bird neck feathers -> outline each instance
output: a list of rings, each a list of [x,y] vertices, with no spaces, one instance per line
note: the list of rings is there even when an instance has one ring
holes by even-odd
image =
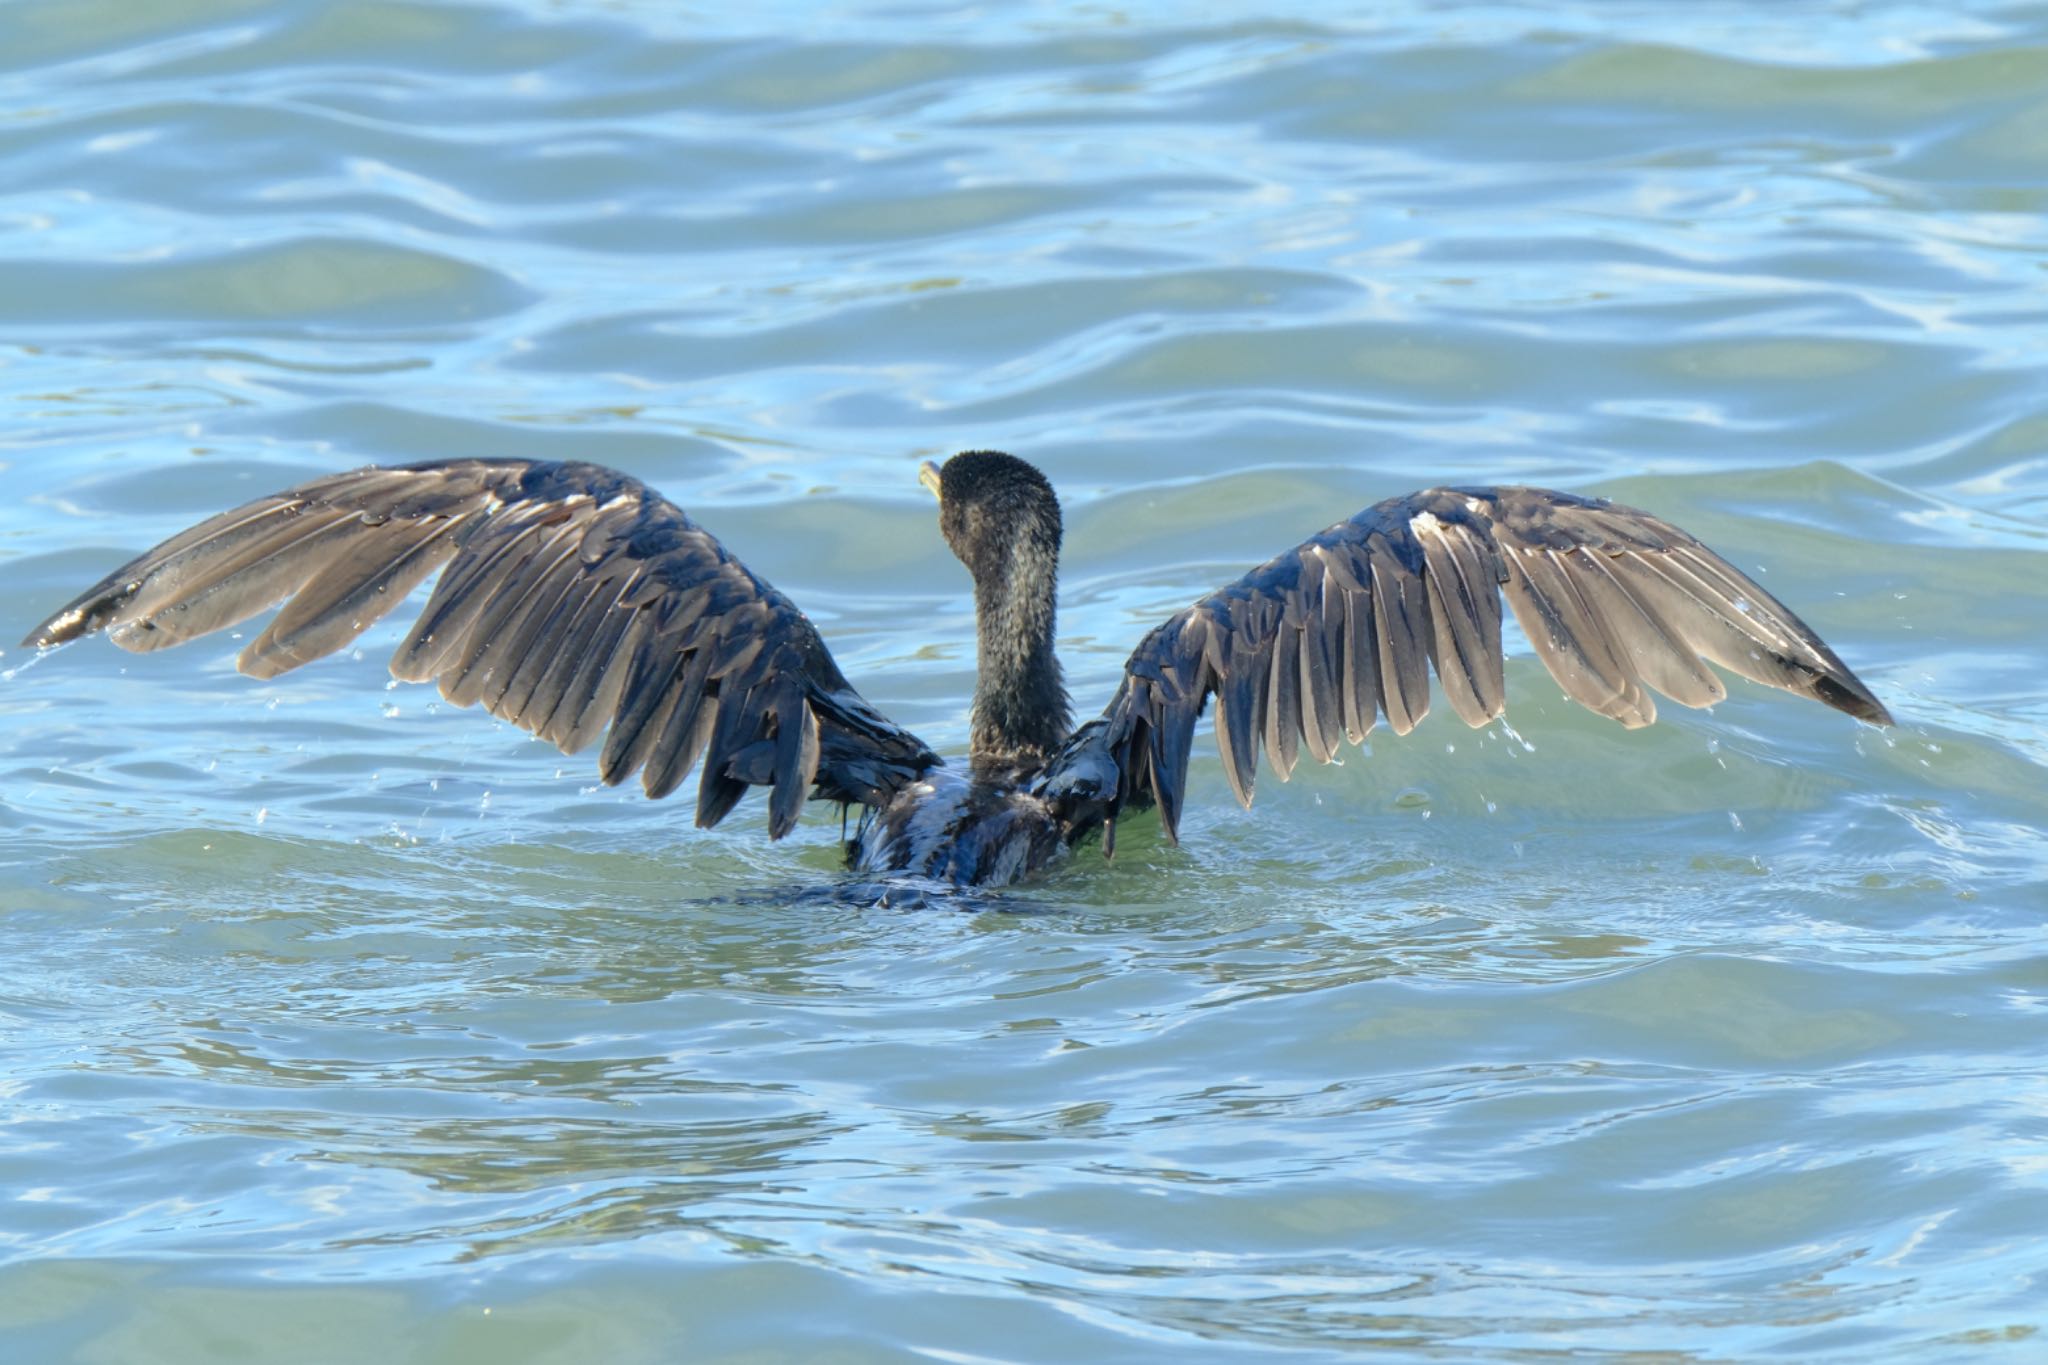
[[[977,764],[1037,765],[1057,749],[1071,727],[1070,705],[1054,648],[1058,541],[1029,534],[1004,547],[1008,552],[978,567],[975,577],[978,647],[978,675],[971,716],[971,759]]]

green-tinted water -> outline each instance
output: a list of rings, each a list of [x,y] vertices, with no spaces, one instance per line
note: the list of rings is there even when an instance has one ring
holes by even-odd
[[[265,684],[233,674],[233,640],[138,659],[94,642],[45,660],[0,656],[0,1352],[10,1361],[1123,1360],[1288,1356],[1900,1359],[2048,1354],[2047,426],[2041,358],[2048,325],[2048,11],[2002,4],[1392,4],[1353,24],[1324,9],[752,7],[731,15],[660,4],[22,0],[0,6],[0,528],[10,639],[125,555],[233,501],[349,464],[471,453],[602,460],[654,481],[811,612],[866,695],[929,739],[960,745],[973,658],[966,577],[938,539],[916,460],[976,445],[1040,461],[1068,500],[1063,650],[1083,712],[1096,708],[1142,629],[1193,596],[1376,498],[1438,481],[1545,482],[1652,506],[1766,575],[1898,712],[1887,734],[1752,687],[1634,734],[1568,706],[1526,650],[1510,663],[1511,729],[1466,730],[1446,715],[1234,808],[1204,737],[1179,850],[1148,821],[1002,908],[879,912],[832,898],[836,820],[770,846],[758,801],[708,835],[515,732],[384,679],[393,625],[347,657]]]

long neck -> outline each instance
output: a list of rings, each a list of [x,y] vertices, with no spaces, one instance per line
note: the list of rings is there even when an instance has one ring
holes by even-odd
[[[1071,729],[1070,705],[1054,650],[1057,547],[1037,537],[1025,537],[975,574],[978,646],[978,674],[971,719],[971,759],[977,763],[1035,763],[1049,757]]]

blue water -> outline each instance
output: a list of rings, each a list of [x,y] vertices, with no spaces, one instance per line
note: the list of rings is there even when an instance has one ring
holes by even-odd
[[[235,675],[232,638],[140,657],[92,641],[47,658],[0,652],[0,1328],[8,1361],[1175,1361],[1242,1358],[2030,1360],[2048,1356],[2048,604],[2048,8],[2018,4],[1622,3],[1203,6],[834,7],[376,0],[17,0],[0,6],[0,540],[9,641],[126,556],[235,501],[351,465],[470,454],[602,460],[656,484],[808,610],[867,697],[944,750],[965,746],[972,603],[914,476],[920,459],[997,446],[1039,462],[1066,500],[1061,649],[1081,712],[1100,706],[1142,631],[1192,598],[1376,499],[1438,482],[1537,482],[1648,506],[1719,547],[1816,626],[1899,717],[1886,732],[1754,686],[1633,733],[1570,706],[1524,646],[1509,663],[1509,725],[1467,731],[1447,712],[1235,806],[1204,731],[1178,849],[1146,818],[1049,880],[993,903],[885,911],[836,894],[838,822],[821,810],[773,845],[757,798],[711,833],[508,728],[385,675],[397,621],[352,653],[267,683]]]

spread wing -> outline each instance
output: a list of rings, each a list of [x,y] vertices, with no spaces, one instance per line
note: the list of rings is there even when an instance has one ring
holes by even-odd
[[[31,632],[24,645],[51,647],[104,628],[118,646],[137,652],[166,648],[287,604],[236,660],[242,672],[268,679],[346,646],[439,569],[442,575],[421,616],[390,661],[393,675],[411,681],[435,680],[452,703],[478,704],[573,754],[607,732],[599,767],[603,782],[617,784],[638,770],[649,797],[669,795],[703,755],[696,823],[716,825],[751,784],[770,787],[769,832],[778,839],[793,826],[806,795],[877,806],[937,758],[923,742],[884,718],[849,686],[806,616],[679,510],[637,480],[595,464],[459,459],[356,471],[303,484],[219,515],[174,537],[112,573]]]
[[[1118,812],[1157,804],[1169,839],[1176,836],[1194,727],[1211,694],[1218,698],[1215,732],[1232,791],[1249,807],[1260,751],[1284,781],[1303,747],[1327,763],[1343,737],[1359,743],[1382,715],[1397,734],[1406,734],[1429,710],[1431,664],[1451,707],[1473,728],[1505,710],[1501,594],[1566,696],[1633,729],[1655,720],[1654,692],[1695,708],[1723,699],[1725,687],[1704,660],[1881,725],[1892,721],[1882,705],[1810,628],[1756,583],[1688,533],[1648,513],[1601,500],[1524,487],[1435,488],[1379,503],[1195,603],[1149,633],[1129,659],[1122,683],[1102,717],[1079,728],[1041,778],[1038,790],[1076,831],[1104,822],[1111,840]]]

